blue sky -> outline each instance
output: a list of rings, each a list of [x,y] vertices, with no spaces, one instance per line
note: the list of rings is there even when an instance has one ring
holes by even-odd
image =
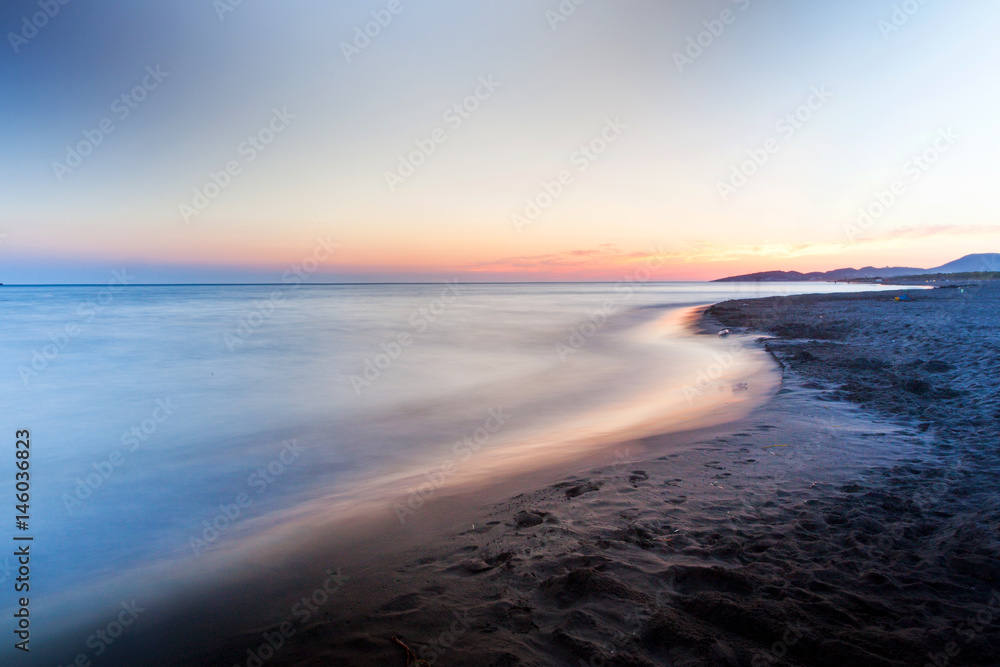
[[[702,2],[508,0],[504,2],[398,1],[340,3],[309,1],[229,5],[230,0],[54,2],[36,34],[23,26],[42,6],[16,0],[0,8],[0,134],[0,282],[105,282],[113,268],[128,267],[144,282],[272,280],[314,250],[318,238],[335,238],[338,248],[315,275],[329,280],[608,279],[653,249],[672,258],[664,278],[716,277],[750,270],[896,264],[933,266],[970,252],[998,249],[994,165],[1000,149],[997,33],[1000,9],[995,3],[726,1]],[[609,121],[624,129],[592,160],[578,160],[580,147],[596,142]],[[899,191],[882,213],[860,229],[857,209],[869,209],[896,181]],[[421,145],[434,147],[395,188],[386,181]],[[766,145],[774,149],[743,183],[732,173]],[[790,136],[778,123],[811,103],[807,117]],[[455,104],[470,106],[458,126],[444,119]],[[68,149],[96,142],[72,169]],[[544,193],[563,171],[568,180],[550,202]],[[374,37],[343,53],[367,23]],[[913,169],[912,158],[929,151],[934,162]],[[217,195],[192,214],[206,187]],[[272,141],[248,149],[249,137]],[[437,128],[443,141],[426,143]]]

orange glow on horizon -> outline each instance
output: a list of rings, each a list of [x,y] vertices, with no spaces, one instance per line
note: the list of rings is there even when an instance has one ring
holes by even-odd
[[[432,238],[396,238],[377,243],[327,232],[318,227],[295,240],[273,236],[265,241],[257,237],[234,235],[231,229],[202,230],[203,242],[192,248],[184,235],[176,235],[140,246],[119,248],[88,252],[78,247],[58,253],[75,261],[96,260],[127,265],[184,266],[282,273],[305,262],[315,265],[316,275],[407,276],[406,280],[419,280],[421,276],[449,276],[460,280],[561,281],[585,280],[620,281],[645,265],[654,280],[712,280],[735,275],[774,270],[807,272],[870,266],[906,266],[929,269],[970,253],[1000,250],[1000,227],[958,227],[918,231],[900,230],[852,242],[836,241],[744,245],[688,244],[684,247],[646,245],[639,248],[609,243],[566,249],[564,244],[552,239],[518,238],[487,245],[465,236],[442,242]],[[44,252],[21,251],[25,254],[51,257],[55,249],[47,247]]]

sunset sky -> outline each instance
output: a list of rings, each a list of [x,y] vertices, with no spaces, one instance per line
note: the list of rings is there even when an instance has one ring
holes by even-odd
[[[818,270],[867,265],[936,266],[971,252],[1000,252],[997,188],[1000,118],[1000,4],[983,0],[955,3],[888,0],[801,1],[418,0],[244,2],[216,0],[50,2],[10,0],[0,8],[0,134],[0,283],[107,283],[113,269],[127,268],[141,282],[261,282],[275,280],[310,256],[321,256],[311,281],[479,280],[617,280],[652,252],[668,259],[659,279],[708,279],[763,269]],[[858,224],[859,208],[877,213]]]

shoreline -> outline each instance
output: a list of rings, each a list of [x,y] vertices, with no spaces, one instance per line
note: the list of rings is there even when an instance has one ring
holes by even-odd
[[[910,303],[889,302],[893,292],[742,299],[708,306],[696,323],[707,334],[718,325],[760,335],[759,342],[782,366],[783,384],[770,401],[738,421],[696,431],[644,437],[573,463],[574,475],[547,470],[519,480],[523,493],[442,494],[411,528],[418,537],[397,553],[379,553],[377,541],[365,543],[366,565],[337,570],[335,592],[306,619],[286,614],[291,634],[282,637],[283,623],[231,632],[211,650],[175,664],[251,665],[251,649],[265,665],[406,665],[406,652],[391,639],[395,636],[432,664],[523,665],[923,665],[939,654],[964,666],[1000,663],[1000,511],[982,490],[997,482],[996,449],[981,442],[993,432],[983,420],[996,397],[986,382],[1000,355],[980,355],[967,367],[945,357],[945,351],[961,356],[997,323],[997,291],[990,287],[975,292],[973,309],[953,289]],[[882,328],[908,329],[917,341],[897,352]],[[303,571],[298,591],[319,586],[334,563],[314,564],[315,585]],[[971,332],[949,348],[941,340],[949,322]],[[265,597],[233,589],[214,609],[239,608],[239,597]],[[912,365],[920,344],[935,348],[938,357]],[[970,616],[992,614],[967,640]],[[455,527],[454,517],[476,515],[474,525]],[[955,403],[982,407],[963,416]],[[167,624],[163,638],[179,627]]]
[[[113,617],[120,598],[130,596],[143,579],[161,581],[167,594],[142,598],[151,610],[133,630],[117,642],[115,651],[102,656],[102,663],[111,664],[121,651],[120,663],[130,664],[133,646],[166,646],[165,655],[175,656],[176,664],[193,664],[182,638],[201,638],[192,645],[209,646],[212,637],[226,637],[269,620],[288,617],[299,592],[310,590],[316,581],[323,581],[330,566],[353,571],[374,561],[394,558],[400,551],[434,543],[474,520],[478,511],[504,501],[517,492],[527,493],[557,482],[573,471],[583,473],[618,457],[621,443],[657,437],[674,443],[677,448],[701,432],[707,434],[727,429],[733,414],[745,413],[769,399],[774,390],[762,377],[753,390],[732,397],[724,406],[710,394],[704,402],[715,407],[708,412],[698,401],[669,409],[674,416],[670,424],[654,411],[650,419],[610,433],[595,433],[559,444],[556,455],[548,453],[531,467],[514,472],[498,470],[490,458],[476,457],[476,468],[485,463],[493,473],[491,481],[472,485],[449,483],[435,491],[422,510],[406,512],[404,527],[393,509],[392,496],[383,494],[378,509],[338,515],[319,524],[293,521],[282,527],[282,540],[259,540],[259,548],[241,548],[239,568],[219,569],[225,554],[202,554],[210,562],[189,582],[169,563],[130,575],[76,601],[101,605],[91,619],[59,635],[60,642],[46,641],[39,652],[57,662],[79,652],[92,626],[101,625],[105,616]],[[648,337],[663,335],[662,328],[689,328],[687,320],[705,306],[669,308],[665,315],[650,318]],[[760,355],[726,371],[730,380],[739,372],[755,372],[767,361]],[[251,598],[260,601],[253,609],[242,609],[240,602]],[[577,443],[577,452],[559,454],[570,442]],[[404,502],[407,496],[401,491],[395,501]],[[217,657],[206,658],[203,664],[215,664]],[[680,395],[680,382],[669,391]],[[413,477],[412,486],[425,479]]]

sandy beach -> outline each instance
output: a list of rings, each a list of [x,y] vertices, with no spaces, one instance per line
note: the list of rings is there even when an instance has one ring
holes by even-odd
[[[708,308],[697,324],[707,335],[729,327],[725,350],[739,355],[740,344],[766,346],[782,369],[782,385],[769,403],[744,419],[723,426],[620,443],[587,470],[512,497],[443,497],[411,531],[439,537],[413,540],[404,548],[330,553],[331,568],[284,618],[231,635],[211,652],[182,664],[247,665],[408,665],[416,657],[437,665],[677,665],[995,665],[1000,663],[1000,501],[996,496],[1000,358],[1000,287],[990,284],[911,293],[914,301],[894,301],[897,292],[786,297],[725,302]],[[740,390],[714,384],[708,368],[692,391]]]

